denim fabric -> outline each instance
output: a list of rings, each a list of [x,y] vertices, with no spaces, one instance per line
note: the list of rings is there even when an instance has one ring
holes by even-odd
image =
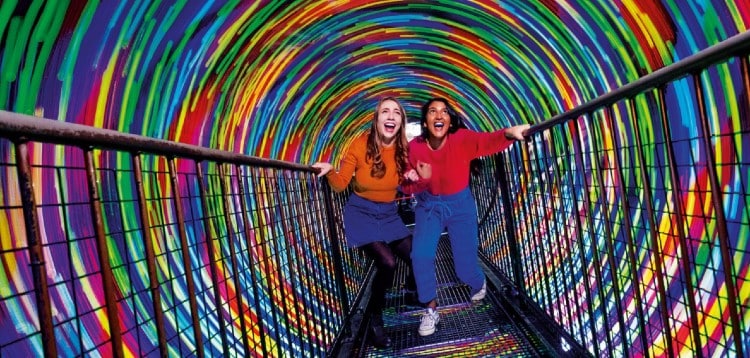
[[[344,229],[347,242],[350,247],[359,247],[366,244],[378,241],[382,241],[388,243],[405,237],[411,234],[411,233],[398,214],[396,202],[383,203],[370,201],[355,194],[351,194],[344,208]]]
[[[484,274],[479,264],[478,251],[478,229],[476,203],[468,187],[458,193],[450,195],[433,195],[427,192],[420,193],[415,211],[415,224],[411,257],[420,302],[428,303],[437,297],[437,285],[435,260],[438,243],[443,230],[447,228],[455,265],[454,269],[459,279],[470,286],[473,292],[480,290],[485,279]]]

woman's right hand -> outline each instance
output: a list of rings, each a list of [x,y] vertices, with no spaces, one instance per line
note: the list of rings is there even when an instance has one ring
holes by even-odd
[[[420,178],[416,170],[415,169],[411,169],[404,174],[404,179],[413,182],[419,181]]]
[[[319,172],[317,176],[320,177],[325,175],[332,170],[332,166],[330,163],[324,162],[317,162],[312,165],[313,168],[319,169]]]
[[[521,141],[525,140],[525,133],[529,130],[530,126],[529,124],[516,125],[518,126],[509,127],[505,129],[505,134],[506,138]]]

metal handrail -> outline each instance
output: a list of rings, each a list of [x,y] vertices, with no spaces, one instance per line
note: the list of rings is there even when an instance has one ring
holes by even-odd
[[[688,76],[692,73],[700,71],[712,64],[724,61],[733,56],[750,52],[750,30],[733,36],[719,43],[677,62],[659,69],[632,82],[563,113],[537,124],[531,126],[524,135],[529,136],[543,131],[568,120],[574,119],[596,110],[613,104],[625,98],[632,97],[652,88],[656,88],[680,78]]]
[[[311,172],[319,171],[309,166],[285,161],[261,158],[232,152],[154,138],[72,123],[65,122],[0,110],[0,135],[27,141],[40,141],[77,146],[91,146],[101,148],[188,158],[198,160],[212,160],[220,162],[306,171]]]
[[[586,193],[574,193],[575,199],[573,206],[588,218],[585,225],[576,212],[577,240],[583,240],[583,231],[594,232],[603,230],[603,235],[596,236],[596,245],[602,245],[602,257],[597,257],[599,248],[589,249],[593,256],[593,263],[588,264],[594,268],[596,278],[599,282],[606,273],[599,266],[608,266],[610,271],[623,264],[627,265],[628,278],[613,279],[609,292],[599,291],[600,296],[605,294],[621,298],[632,293],[634,302],[644,302],[641,292],[633,287],[646,287],[638,273],[643,263],[636,254],[636,246],[643,244],[649,249],[651,264],[659,268],[653,270],[654,276],[655,303],[647,303],[656,311],[647,313],[642,306],[636,307],[634,321],[638,325],[631,342],[617,341],[617,337],[605,333],[606,351],[612,352],[617,347],[625,357],[651,344],[648,331],[652,315],[658,315],[664,325],[661,329],[665,336],[664,351],[673,353],[679,350],[679,343],[669,335],[670,327],[666,324],[671,318],[667,281],[665,274],[668,270],[660,258],[662,232],[657,231],[657,209],[652,205],[656,201],[651,194],[658,190],[651,187],[647,170],[669,171],[670,176],[664,176],[672,185],[667,191],[671,194],[675,209],[670,209],[660,214],[677,217],[671,224],[680,232],[674,237],[679,242],[674,246],[680,250],[679,258],[683,274],[692,275],[694,263],[689,252],[694,234],[685,232],[685,219],[681,215],[687,214],[681,202],[682,196],[691,191],[695,194],[707,189],[709,194],[702,196],[700,205],[710,205],[714,211],[702,213],[701,219],[714,221],[715,242],[711,242],[719,252],[718,265],[728,277],[722,286],[727,298],[723,314],[728,318],[723,329],[726,335],[725,341],[714,341],[712,337],[704,335],[703,324],[699,322],[702,307],[695,300],[699,287],[693,287],[694,282],[689,279],[685,285],[687,305],[687,320],[680,323],[690,327],[694,354],[700,357],[706,355],[707,349],[723,345],[721,349],[739,356],[745,356],[747,348],[743,343],[746,339],[742,324],[741,289],[737,287],[735,273],[742,269],[732,260],[737,250],[735,239],[729,231],[726,210],[726,195],[748,195],[746,189],[739,193],[726,193],[720,181],[723,165],[743,166],[741,162],[726,163],[718,158],[718,143],[713,142],[712,137],[725,135],[724,131],[717,134],[712,126],[709,106],[715,104],[704,94],[705,89],[702,83],[704,73],[712,66],[728,63],[734,59],[736,67],[741,73],[740,81],[743,93],[747,93],[750,85],[747,56],[750,52],[750,31],[745,31],[673,64],[659,69],[632,82],[563,113],[535,125],[524,133],[528,138],[554,127],[571,134],[575,160],[574,169],[561,169],[572,176],[581,175],[583,191],[590,185],[597,192],[597,198],[592,198]],[[668,113],[665,103],[665,94],[669,84],[682,79],[690,80],[694,88],[695,122],[698,132],[699,147],[707,152],[700,158],[689,157],[694,168],[700,166],[705,169],[706,188],[681,189],[678,164],[675,153],[675,140],[670,133],[670,124],[667,118]],[[649,91],[653,92],[650,98],[657,103],[646,103],[650,106],[657,104],[664,137],[663,147],[666,162],[650,168],[644,154],[645,149],[637,129],[633,129],[633,144],[617,137],[618,126],[613,121],[615,114],[613,109],[618,103],[630,101]],[[540,273],[533,277],[534,287],[542,287],[538,292],[538,297],[530,300],[535,303],[547,299],[541,305],[551,307],[558,304],[552,301],[559,297],[557,277],[570,274],[562,269],[552,276],[545,271],[546,266],[542,265]],[[634,174],[645,184],[636,188],[643,204],[638,209],[646,212],[642,219],[649,220],[648,225],[633,226],[630,215],[634,216],[628,190],[637,184],[627,183],[626,175],[632,175],[636,166],[641,170]],[[527,155],[534,158],[551,156],[560,159],[553,148],[546,149],[547,140],[552,144],[559,136],[551,135],[548,139],[530,142],[530,148],[522,146],[522,150],[535,151]],[[622,314],[621,300],[615,299],[613,313],[605,304],[600,307],[605,317],[616,317],[618,326],[623,327],[631,325]],[[594,124],[590,130],[592,138],[583,140],[583,130],[578,126],[580,117]],[[541,203],[542,209],[557,216],[554,220],[567,220],[556,213],[554,204]],[[741,124],[731,135],[742,135],[748,132],[747,122],[740,116]],[[631,230],[634,226],[642,233],[649,243],[636,243],[636,238]],[[625,103],[631,119],[636,120],[636,103]],[[635,159],[625,159],[627,154],[617,153],[618,148],[626,152],[632,144]],[[615,194],[622,199],[617,203],[602,197],[601,193]],[[541,222],[549,227],[550,219],[543,214],[530,223]],[[623,212],[622,222],[618,222],[610,214],[619,210]],[[599,355],[599,342],[589,341],[589,346]],[[621,234],[613,231],[617,225],[627,228]],[[597,328],[589,321],[593,336],[597,336]],[[587,168],[583,156],[591,154],[591,158],[586,158],[591,167]],[[543,245],[538,245],[542,257],[546,257]],[[573,127],[566,128],[562,126],[571,119]],[[508,189],[501,188],[502,196],[509,196]],[[532,232],[532,236],[540,237],[544,231]],[[606,110],[600,117],[593,114],[602,109]],[[596,209],[604,212],[600,217],[595,214]],[[555,164],[551,164],[553,170],[562,170]],[[631,280],[622,287],[620,280]],[[621,262],[613,260],[618,255],[622,256]],[[569,314],[568,319],[569,329],[573,331]],[[564,186],[575,188],[574,184],[558,184]],[[600,220],[600,229],[592,226]],[[591,183],[584,177],[590,174],[592,178]],[[527,266],[536,264],[533,260],[529,260]],[[589,295],[589,308],[594,305]],[[602,141],[609,141],[609,146],[602,145]],[[512,256],[511,261],[524,259]],[[566,319],[559,312],[561,322]],[[590,148],[581,148],[586,144],[590,144]],[[581,245],[580,254],[586,250]],[[739,148],[733,148],[737,156]],[[589,317],[595,317],[595,313],[591,312]],[[601,287],[603,283],[597,282],[597,286]],[[633,348],[627,343],[635,343]],[[602,208],[593,208],[599,204]],[[541,285],[538,281],[547,281]]]

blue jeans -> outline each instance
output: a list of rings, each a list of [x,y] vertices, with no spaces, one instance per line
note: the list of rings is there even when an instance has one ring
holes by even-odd
[[[468,187],[458,193],[450,195],[433,195],[427,192],[420,193],[417,197],[418,201],[415,211],[415,222],[411,257],[419,301],[423,303],[428,303],[437,298],[437,286],[435,260],[438,243],[443,229],[447,229],[453,255],[455,273],[462,282],[468,284],[472,289],[472,293],[480,290],[484,282],[484,274],[479,264],[478,249],[478,229],[476,203]]]

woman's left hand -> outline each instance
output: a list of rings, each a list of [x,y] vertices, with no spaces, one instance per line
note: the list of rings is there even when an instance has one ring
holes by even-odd
[[[525,137],[525,132],[530,128],[530,124],[523,124],[521,125],[514,126],[512,127],[506,128],[505,133],[506,138],[520,140],[518,141],[523,141]]]

